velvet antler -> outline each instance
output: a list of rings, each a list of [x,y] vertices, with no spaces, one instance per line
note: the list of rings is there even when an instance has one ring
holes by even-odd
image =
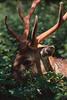
[[[36,46],[35,42],[36,40],[36,34],[38,23],[38,16],[36,14],[35,18],[34,25],[32,32],[32,38],[31,45],[35,45]]]
[[[24,16],[23,14],[23,10],[21,6],[21,4],[19,4],[18,10],[20,18],[21,18],[22,21],[23,19],[24,25],[24,30],[23,34],[22,39],[27,39],[28,35],[29,35],[30,23],[30,19],[36,7],[40,2],[40,0],[34,0],[31,7],[27,16]]]
[[[38,36],[36,38],[37,45],[38,44],[41,42],[54,32],[58,29],[59,29],[59,28],[62,24],[63,22],[67,20],[67,12],[63,15],[65,16],[62,15],[63,11],[63,3],[61,1],[59,11],[59,15],[58,22],[51,28],[45,32],[44,32]]]
[[[15,36],[16,40],[20,42],[24,40],[27,40],[28,34],[29,36],[30,23],[30,19],[37,5],[39,4],[40,0],[34,0],[31,7],[29,11],[29,14],[26,16],[23,15],[23,10],[21,6],[21,3],[19,3],[18,10],[20,18],[23,20],[24,24],[24,29],[23,36],[22,37],[18,36],[16,32],[14,32],[12,28],[8,25],[7,20],[7,16],[5,16],[5,24],[7,29],[13,36],[14,38]],[[22,38],[22,39],[21,40],[21,38]]]
[[[20,36],[18,36],[16,32],[14,32],[12,28],[8,25],[7,20],[7,16],[5,16],[5,24],[8,31],[9,32],[14,36],[12,37],[15,37],[17,41],[21,42],[19,41],[21,41]]]

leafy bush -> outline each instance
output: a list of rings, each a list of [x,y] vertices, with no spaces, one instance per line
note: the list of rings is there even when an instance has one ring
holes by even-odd
[[[46,99],[47,100],[53,100],[51,99],[55,100],[59,100],[61,98],[59,97],[66,96],[67,96],[67,79],[62,77],[62,76],[58,74],[57,76],[55,73],[49,72],[45,75],[43,76],[36,76],[32,78],[32,74],[30,73],[26,74],[28,75],[28,79],[24,81],[23,80],[20,84],[13,79],[13,78],[5,76],[0,78],[0,92],[7,94],[11,94],[12,96],[16,96],[20,98],[23,98],[23,100],[44,100],[45,97]]]

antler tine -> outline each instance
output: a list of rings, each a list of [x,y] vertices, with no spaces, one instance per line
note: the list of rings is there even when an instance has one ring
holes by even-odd
[[[37,5],[40,1],[41,0],[34,0],[31,7],[29,11],[29,14],[27,16],[23,16],[22,12],[23,12],[21,8],[21,6],[19,6],[18,10],[20,18],[24,21],[24,32],[22,36],[22,39],[27,39],[28,35],[29,35],[30,23],[30,19]]]
[[[17,35],[16,32],[13,31],[11,27],[9,27],[9,25],[7,23],[7,16],[5,16],[5,24],[8,31],[9,32],[14,36],[12,37],[15,37],[17,41],[19,41],[20,43],[21,39],[20,41],[20,36]]]
[[[63,2],[60,2],[59,12],[58,17],[58,23],[61,23],[63,14]]]
[[[36,37],[37,44],[38,44],[45,39],[54,32],[58,29],[59,29],[59,28],[64,21],[67,20],[67,12],[63,15],[65,16],[62,16],[63,10],[63,3],[61,1],[59,11],[59,15],[58,22],[51,28],[45,32],[44,32],[40,35]]]
[[[29,19],[31,17],[36,7],[40,2],[40,0],[34,0],[29,11]]]
[[[24,18],[23,11],[24,13],[23,8],[20,1],[17,7],[19,9],[17,9],[20,17],[22,21],[23,20],[24,22]]]
[[[35,34],[37,30],[38,22],[38,16],[36,14],[35,18],[34,25],[32,32],[32,38],[31,45],[34,45],[36,40],[36,36],[35,35],[37,34]]]

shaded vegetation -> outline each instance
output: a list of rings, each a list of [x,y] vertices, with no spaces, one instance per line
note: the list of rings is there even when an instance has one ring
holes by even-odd
[[[12,76],[12,65],[16,52],[18,48],[18,44],[15,39],[13,39],[11,35],[7,32],[4,22],[4,18],[7,14],[9,22],[9,23],[13,28],[19,35],[22,34],[24,28],[23,25],[23,21],[22,23],[19,19],[18,13],[16,8],[17,2],[16,0],[10,1],[12,0],[0,0],[0,97],[4,96],[6,93],[6,99],[8,96],[13,99],[15,97],[21,100],[23,97],[23,100],[44,100],[45,97],[46,99],[47,100],[61,100],[59,99],[63,100],[62,97],[65,98],[67,98],[67,79],[60,75],[57,75],[49,71],[47,75],[42,77],[43,76],[37,76],[33,78],[32,77],[30,72],[26,73],[28,74],[28,80],[25,81],[20,83],[20,84],[15,81]],[[60,0],[50,0],[50,3],[49,0],[41,0],[41,4],[38,6],[33,15],[31,19],[31,25],[30,23],[31,30],[30,30],[31,32],[34,20],[34,16],[37,14],[39,17],[38,28],[37,35],[47,30],[56,23],[58,15],[58,4]],[[67,58],[67,22],[65,22],[61,27],[61,28],[54,33],[54,34],[44,41],[44,44],[53,44],[55,47],[56,48],[55,55],[59,57]],[[32,0],[22,0],[24,11],[25,14],[27,14],[28,10],[26,9],[29,9],[31,4]],[[63,0],[64,2],[64,7],[65,11],[63,12],[66,12],[67,8],[67,0]],[[7,99],[10,100],[9,98]],[[13,97],[11,97],[12,95]]]

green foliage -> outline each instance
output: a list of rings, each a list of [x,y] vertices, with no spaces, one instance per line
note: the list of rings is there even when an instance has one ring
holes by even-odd
[[[0,84],[1,88],[0,86],[0,91],[6,93],[7,95],[7,93],[12,95],[17,96],[21,98],[23,98],[23,100],[39,100],[38,98],[42,97],[41,98],[40,100],[43,100],[43,98],[46,98],[46,100],[52,100],[53,97],[53,100],[59,100],[61,96],[66,96],[67,94],[67,79],[62,77],[62,76],[58,74],[57,76],[55,73],[49,72],[45,75],[43,76],[36,76],[32,78],[32,77],[31,73],[26,74],[28,75],[28,79],[24,81],[19,84],[13,79],[10,77],[5,77],[5,76],[1,78],[0,79]]]
[[[23,100],[39,100],[39,98],[43,99],[46,98],[46,100],[59,100],[59,98],[63,96],[67,96],[67,79],[60,75],[56,75],[55,73],[49,72],[46,75],[42,76],[37,76],[33,78],[32,77],[31,73],[29,72],[25,73],[28,75],[28,79],[23,82],[20,83],[20,84],[15,81],[12,76],[12,65],[16,52],[18,48],[18,44],[14,38],[7,32],[4,22],[4,18],[6,14],[8,17],[9,23],[18,34],[19,36],[23,32],[24,26],[23,28],[22,22],[20,22],[18,14],[16,8],[17,1],[15,0],[14,1],[8,0],[0,0],[0,92],[7,94],[9,94],[23,98]],[[35,11],[33,15],[31,20],[30,31],[32,31],[32,29],[34,21],[34,16],[37,14],[39,17],[38,28],[37,35],[47,30],[56,23],[58,15],[58,4],[59,0],[53,2],[53,0],[49,3],[46,2],[46,0],[41,0],[41,3]],[[67,22],[65,22],[60,29],[56,31],[53,35],[44,41],[44,44],[53,44],[56,48],[55,56],[61,56],[66,58],[67,56]],[[30,7],[32,0],[22,0],[24,9],[24,14],[26,15],[28,11],[27,9]],[[66,10],[67,8],[67,1],[65,0],[64,0],[64,5]]]

